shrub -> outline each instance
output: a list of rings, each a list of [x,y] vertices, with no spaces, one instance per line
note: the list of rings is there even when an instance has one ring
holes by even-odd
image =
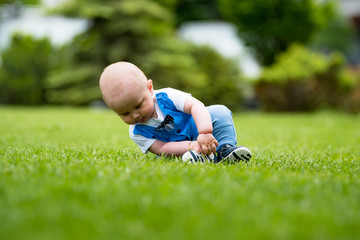
[[[347,69],[347,74],[349,74],[354,81],[353,88],[352,88],[350,93],[345,96],[345,99],[342,106],[346,111],[351,113],[356,114],[360,112],[360,65],[357,67],[352,67]]]
[[[270,111],[313,111],[322,108],[342,108],[347,94],[349,93],[354,85],[354,81],[352,77],[346,73],[344,65],[345,61],[343,55],[339,53],[335,53],[328,55],[312,52],[304,47],[299,45],[293,45],[288,51],[280,55],[272,66],[265,68],[262,75],[255,83],[255,94],[265,110]]]
[[[45,103],[45,91],[43,87],[43,82],[48,72],[51,63],[50,58],[52,49],[50,41],[47,39],[34,39],[33,37],[20,34],[14,34],[9,48],[2,53],[2,64],[0,68],[0,103],[7,104],[17,104],[28,105],[41,104]]]
[[[238,110],[242,107],[243,99],[242,88],[243,78],[236,61],[222,57],[220,54],[213,49],[207,46],[195,46],[191,52],[196,60],[201,72],[205,74],[206,78],[206,85],[201,89],[194,89],[194,95],[198,97],[207,105],[216,104],[223,104],[234,110]]]

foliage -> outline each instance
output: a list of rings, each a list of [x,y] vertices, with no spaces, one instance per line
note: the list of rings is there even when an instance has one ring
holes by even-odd
[[[241,108],[243,99],[242,88],[243,81],[240,80],[243,79],[238,66],[236,60],[227,59],[223,58],[220,54],[208,46],[193,47],[192,53],[198,63],[201,70],[206,76],[207,81],[204,87],[197,92],[195,91],[194,95],[197,94],[206,105],[217,104],[221,103],[233,110],[237,110]]]
[[[68,46],[72,63],[64,67],[64,70],[55,71],[49,79],[49,89],[56,97],[49,99],[49,101],[69,99],[69,103],[86,104],[95,99],[100,99],[100,94],[98,90],[98,79],[103,68],[109,64],[120,60],[132,62],[140,67],[150,78],[154,78],[154,86],[162,86],[166,84],[170,86],[188,85],[195,86],[203,81],[201,75],[194,66],[194,61],[186,50],[186,46],[172,36],[172,15],[168,10],[155,2],[144,0],[132,1],[128,0],[116,1],[110,1],[105,4],[101,1],[84,1],[79,0],[69,2],[58,11],[68,16],[91,19],[92,23],[88,31],[76,37],[74,41]],[[69,81],[68,77],[79,69],[84,75],[78,74],[78,79],[74,79],[75,82],[81,82],[87,85],[86,89],[93,93],[86,98],[82,96],[76,100],[76,93],[83,88],[79,86],[78,90],[66,85]],[[65,94],[58,89],[64,89],[70,94]],[[57,98],[61,94],[63,99]]]
[[[221,19],[221,17],[218,8],[218,0],[178,0],[178,2],[175,9],[176,15],[177,25],[180,25],[185,22],[189,21],[210,20]]]
[[[0,239],[27,239],[84,239],[190,239],[251,239],[256,240],[279,239],[310,240],[327,239],[332,240],[339,239],[348,240],[357,239],[360,233],[360,189],[359,130],[360,117],[329,113],[303,114],[234,114],[234,120],[238,133],[239,143],[247,146],[254,152],[254,157],[248,164],[224,165],[186,165],[174,160],[156,158],[152,155],[144,155],[128,140],[128,127],[112,112],[81,108],[0,108],[0,195]]]
[[[306,43],[310,40],[314,33],[323,27],[326,22],[332,14],[333,10],[330,2],[318,3],[313,0],[280,0],[276,1],[252,0],[241,1],[233,0],[219,0],[219,5],[221,16],[237,25],[241,36],[247,45],[255,49],[259,62],[265,65],[270,65],[274,62],[276,55],[286,51],[287,47],[294,42],[301,43]]]
[[[359,67],[357,68],[348,68],[346,72],[349,76],[350,78],[354,79],[354,85],[350,92],[345,96],[344,97],[345,99],[342,105],[344,109],[351,113],[356,114],[360,112],[360,69]]]
[[[350,91],[354,84],[354,79],[347,74],[344,69],[344,57],[340,54],[333,54],[328,56],[312,52],[304,47],[299,45],[293,45],[286,53],[279,55],[274,65],[265,68],[261,77],[256,83],[255,89],[257,97],[263,105],[266,110],[277,111],[311,111],[324,107],[341,108],[345,97]]]
[[[325,52],[339,51],[351,58],[356,47],[356,30],[349,20],[342,16],[338,14],[332,17],[327,23],[325,27],[318,32],[311,41],[309,45],[311,48]]]
[[[19,2],[23,3],[24,4],[31,5],[35,5],[39,3],[39,0],[1,0],[0,3],[0,7],[2,3],[3,4],[19,4]]]
[[[180,0],[152,0],[157,3],[158,3],[163,6],[170,10],[171,11],[173,11]]]
[[[47,39],[34,39],[33,37],[20,34],[15,34],[12,38],[10,47],[2,52],[2,64],[0,67],[0,103],[11,104],[22,104],[27,105],[42,104],[45,102],[43,82],[51,66],[51,59],[52,49],[50,41]]]
[[[129,61],[140,67],[149,78],[153,79],[155,88],[172,87],[191,92],[201,99],[208,99],[206,93],[201,91],[213,77],[204,73],[204,69],[198,66],[200,62],[191,54],[194,47],[188,43],[182,42],[175,37],[173,16],[170,10],[176,2],[169,0],[156,1],[140,0],[135,1],[129,0],[109,1],[105,4],[98,0],[87,1],[77,0],[69,2],[57,11],[71,17],[79,17],[91,19],[92,23],[86,32],[76,37],[72,43],[65,47],[66,54],[71,60],[61,69],[52,72],[48,80],[48,101],[55,103],[62,103],[84,105],[96,99],[101,98],[98,88],[98,79],[103,68],[109,64],[118,61]],[[228,75],[225,84],[229,84],[238,80],[237,76]],[[224,61],[220,56],[216,56],[217,61]],[[219,92],[220,97],[223,92]]]

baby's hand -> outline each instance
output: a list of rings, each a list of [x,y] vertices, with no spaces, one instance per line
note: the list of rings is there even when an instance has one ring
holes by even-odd
[[[198,144],[199,143],[201,150],[202,153],[205,154],[209,155],[212,153],[216,154],[216,147],[218,146],[218,142],[217,141],[214,137],[212,133],[207,133],[205,134],[199,134],[197,140]]]
[[[191,141],[189,145],[189,150],[194,150],[199,153],[203,152],[201,151],[201,147],[199,143],[196,141]]]

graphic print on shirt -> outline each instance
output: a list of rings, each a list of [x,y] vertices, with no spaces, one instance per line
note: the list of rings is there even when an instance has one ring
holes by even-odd
[[[165,129],[165,127],[166,125],[174,123],[174,118],[170,115],[166,115],[164,119],[161,123],[157,128],[155,128],[156,131],[160,131],[164,129]]]

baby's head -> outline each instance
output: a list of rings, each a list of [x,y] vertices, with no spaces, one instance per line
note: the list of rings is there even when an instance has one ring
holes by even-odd
[[[104,100],[106,104],[120,116],[125,123],[130,124],[141,123],[145,122],[151,118],[156,117],[156,113],[154,110],[153,90],[152,81],[147,79],[144,73],[135,65],[127,62],[118,62],[107,66],[101,75],[99,85]]]

